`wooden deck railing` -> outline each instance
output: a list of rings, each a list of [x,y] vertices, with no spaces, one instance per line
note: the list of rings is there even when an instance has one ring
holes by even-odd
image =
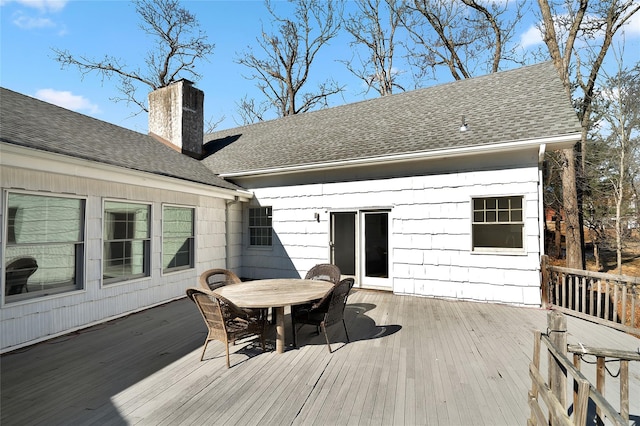
[[[542,282],[541,281],[543,306],[557,310],[567,314],[603,324],[636,335],[640,335],[640,277],[609,274],[549,265],[547,256],[543,256],[541,264]]]
[[[548,334],[543,334],[539,331],[535,331],[533,360],[529,369],[532,385],[529,395],[529,405],[531,409],[531,415],[527,422],[529,426],[538,425],[585,425],[589,418],[589,424],[604,424],[605,417],[609,424],[620,426],[629,425],[629,361],[640,361],[640,353],[597,348],[567,345],[566,340],[566,318],[561,313],[552,311],[548,315]],[[616,361],[620,362],[619,378],[620,394],[620,411],[616,410],[603,395],[605,387],[605,362]],[[581,371],[581,360],[584,355],[594,355],[597,360],[595,387]],[[548,359],[548,377],[546,381],[540,370],[542,342],[547,347]],[[573,399],[572,410],[569,410],[566,399],[567,379],[570,375],[573,380]],[[568,351],[573,353],[573,365],[567,356]],[[595,408],[595,412],[589,412],[590,401]],[[544,408],[539,402],[544,402]]]

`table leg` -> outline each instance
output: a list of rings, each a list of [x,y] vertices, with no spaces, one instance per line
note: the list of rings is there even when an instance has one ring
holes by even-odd
[[[284,307],[275,307],[276,319],[276,353],[284,353],[285,341],[285,337],[284,314]]]

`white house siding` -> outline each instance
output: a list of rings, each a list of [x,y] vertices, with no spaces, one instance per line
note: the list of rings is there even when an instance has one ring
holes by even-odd
[[[22,190],[44,195],[71,195],[86,198],[85,273],[84,289],[56,295],[10,303],[3,302],[0,308],[0,350],[3,352],[92,324],[123,315],[184,296],[186,287],[196,285],[199,273],[211,267],[225,267],[226,251],[225,200],[213,196],[145,187],[144,183],[153,178],[133,180],[131,184],[120,183],[20,169],[3,165],[1,172],[2,190]],[[102,217],[104,199],[125,200],[151,204],[152,225],[151,254],[151,275],[144,278],[102,286]],[[162,273],[161,243],[162,227],[162,203],[194,207],[196,222],[196,239],[195,268],[167,274]],[[236,205],[231,216],[236,224],[241,220],[240,205]],[[0,202],[0,214],[4,214],[4,195]],[[237,260],[239,254],[237,244],[232,257]],[[236,227],[234,240],[238,240],[239,231]],[[2,266],[7,260],[2,256]],[[1,273],[4,278],[4,265]]]
[[[457,163],[464,170],[403,177],[379,178],[321,183],[291,184],[300,177],[285,177],[276,185],[260,185],[258,180],[240,182],[255,192],[252,204],[273,207],[274,248],[247,248],[242,271],[249,276],[259,278],[292,275],[302,276],[313,264],[329,261],[329,213],[333,211],[390,207],[390,229],[391,275],[394,293],[497,302],[521,305],[540,305],[539,276],[538,167],[535,152],[524,155],[511,155],[512,166],[506,167],[492,167],[486,160],[477,159],[476,166],[485,170],[472,171],[463,163]],[[516,254],[471,253],[471,197],[522,195],[525,201],[525,252]],[[316,222],[314,213],[320,213],[320,223]],[[433,162],[423,166],[434,169]]]

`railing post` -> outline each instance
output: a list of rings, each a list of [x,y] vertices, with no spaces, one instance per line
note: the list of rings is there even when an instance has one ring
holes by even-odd
[[[605,395],[605,356],[596,356],[596,388],[600,394]],[[598,421],[597,425],[598,424],[604,424],[602,418],[602,409],[598,406],[596,406],[596,413]]]
[[[535,371],[538,372],[540,367],[540,362],[541,332],[536,330],[534,333],[534,345],[533,358],[532,363],[535,368]],[[538,386],[536,380],[532,377],[532,386],[529,395],[530,400],[533,400],[537,402],[539,394]],[[530,418],[527,423],[529,425],[535,425],[539,424],[536,417],[535,409],[532,406]]]
[[[544,254],[541,258],[541,304],[543,309],[547,308],[549,304],[549,281],[548,260],[548,256]]]
[[[623,419],[627,422],[629,422],[629,383],[628,385],[629,377],[629,360],[620,360],[620,375],[619,373],[620,381],[620,413]]]
[[[567,330],[566,317],[562,314],[556,311],[550,311],[547,316],[547,325],[550,340],[558,351],[566,357],[567,352]],[[550,352],[548,356],[549,360],[548,364],[549,372],[549,383],[551,391],[561,404],[564,410],[567,406],[566,401],[566,390],[567,386],[566,381],[566,368],[556,361],[553,355]]]

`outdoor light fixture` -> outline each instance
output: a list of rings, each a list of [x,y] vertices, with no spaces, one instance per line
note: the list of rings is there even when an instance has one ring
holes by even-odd
[[[315,220],[319,223],[320,221],[320,214],[316,212],[317,213],[314,213]]]
[[[468,126],[464,114],[462,117],[462,124],[459,130],[461,131],[459,132],[464,132],[468,130]]]

